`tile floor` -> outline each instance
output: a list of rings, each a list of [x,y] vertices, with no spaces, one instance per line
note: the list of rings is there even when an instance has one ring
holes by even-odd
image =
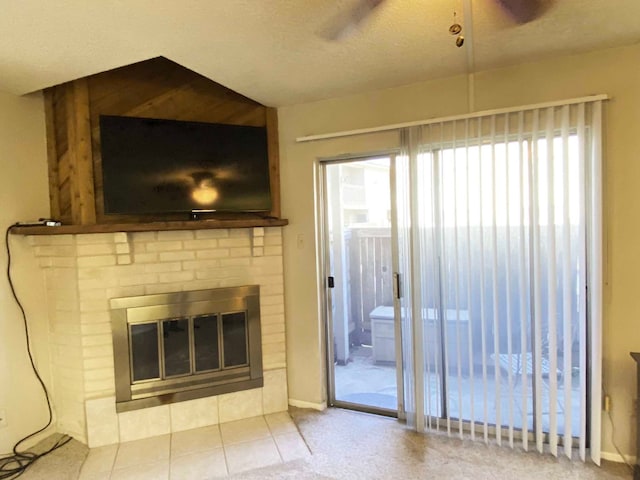
[[[108,446],[91,449],[81,469],[80,480],[132,479],[141,480],[150,479],[157,480],[208,479],[225,477],[232,474],[281,463],[309,456],[310,452],[288,413],[282,412],[237,421]]]

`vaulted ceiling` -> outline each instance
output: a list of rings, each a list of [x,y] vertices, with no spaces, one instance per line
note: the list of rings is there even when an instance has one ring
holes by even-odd
[[[326,40],[320,35],[334,19],[353,7],[355,0],[4,0],[0,0],[0,90],[22,94],[156,56],[164,56],[240,93],[269,106],[281,106],[390,87],[549,57],[640,42],[640,0],[556,0],[545,15],[527,24],[517,25],[507,17],[494,0],[385,0],[351,37],[338,42]],[[466,39],[465,46],[458,48],[448,30],[455,10]]]

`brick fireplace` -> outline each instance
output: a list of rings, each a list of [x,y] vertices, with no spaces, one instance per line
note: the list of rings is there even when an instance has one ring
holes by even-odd
[[[32,235],[27,237],[44,273],[46,281],[52,370],[52,394],[58,430],[94,447],[142,438],[287,410],[287,397],[281,227],[244,228],[54,235]],[[116,413],[114,362],[110,300],[115,298],[162,294],[257,284],[260,292],[260,340],[262,353],[263,387]]]

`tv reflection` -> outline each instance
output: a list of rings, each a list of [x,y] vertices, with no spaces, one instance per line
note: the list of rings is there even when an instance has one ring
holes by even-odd
[[[200,205],[205,206],[211,206],[215,203],[219,196],[219,192],[214,183],[213,173],[206,171],[195,172],[190,175],[194,181],[195,185],[191,191],[191,198]]]

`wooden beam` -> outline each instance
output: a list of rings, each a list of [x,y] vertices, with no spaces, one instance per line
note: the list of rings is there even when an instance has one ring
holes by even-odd
[[[68,125],[68,138],[70,162],[71,201],[72,219],[73,224],[87,225],[96,223],[96,216],[94,186],[94,179],[92,153],[90,119],[88,82],[86,78],[73,81],[66,84],[66,101]]]
[[[281,214],[280,187],[279,152],[279,141],[277,108],[266,108],[266,120],[269,164],[270,183],[272,206],[270,214],[273,217],[279,218]]]
[[[59,168],[57,144],[56,140],[55,123],[54,89],[50,88],[44,91],[45,120],[47,148],[49,187],[50,213],[52,218],[60,219],[61,214],[59,191],[60,189],[58,168]]]

